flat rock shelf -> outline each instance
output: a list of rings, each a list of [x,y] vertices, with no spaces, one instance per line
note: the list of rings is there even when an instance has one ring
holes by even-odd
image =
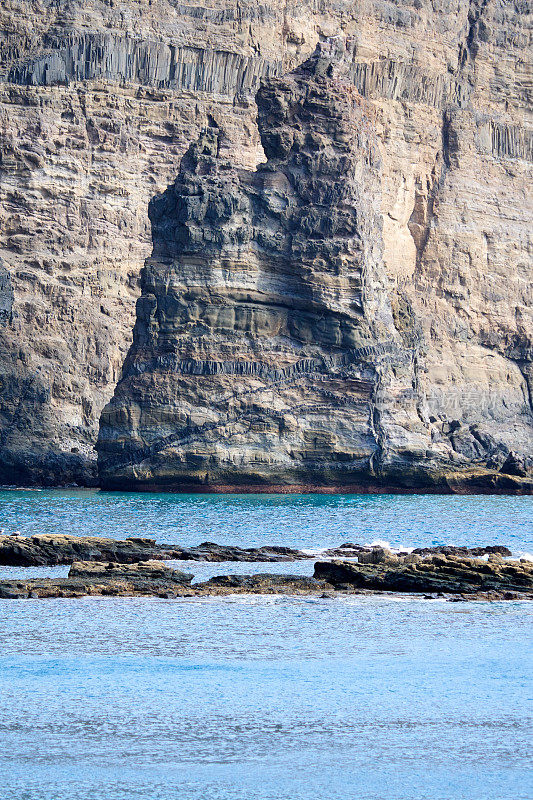
[[[468,548],[442,546],[395,554],[382,547],[368,547],[347,543],[338,548],[324,551],[322,560],[315,562],[313,577],[288,574],[223,575],[198,583],[193,583],[194,574],[175,569],[152,557],[156,551],[168,558],[181,559],[176,553],[194,553],[197,561],[266,561],[295,560],[313,557],[303,551],[269,547],[244,549],[208,543],[189,549],[156,544],[152,539],[135,539],[119,541],[86,537],[44,537],[4,537],[0,542],[0,553],[11,566],[16,556],[21,557],[17,564],[28,565],[30,555],[40,564],[71,564],[68,576],[64,578],[15,579],[0,581],[0,599],[50,598],[96,596],[152,596],[165,598],[241,594],[274,594],[334,596],[341,593],[373,594],[380,593],[415,593],[428,597],[443,596],[452,599],[533,599],[533,563],[525,559],[510,559],[511,552],[503,546]],[[79,552],[91,553],[90,560],[79,560]],[[7,539],[17,542],[18,549],[9,549]],[[109,560],[110,550],[121,558]]]

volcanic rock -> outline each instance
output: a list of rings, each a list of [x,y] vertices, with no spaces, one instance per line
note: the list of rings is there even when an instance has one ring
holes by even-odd
[[[148,199],[174,179],[180,158],[202,130],[214,122],[224,130],[220,155],[251,170],[263,157],[255,122],[254,96],[264,76],[280,75],[308,57],[319,39],[342,33],[358,37],[349,64],[350,81],[370,107],[382,164],[377,187],[383,258],[395,327],[406,344],[425,343],[416,361],[414,384],[401,377],[392,391],[418,394],[417,409],[434,442],[461,463],[479,468],[458,480],[455,463],[442,491],[525,491],[522,471],[531,472],[532,325],[530,256],[532,121],[527,66],[530,44],[528,2],[399,0],[300,2],[219,0],[212,4],[154,2],[31,3],[27,0],[4,0],[0,6],[0,249],[4,264],[0,271],[0,483],[93,484],[96,480],[94,447],[101,410],[111,396],[131,339],[140,268],[149,250]],[[399,445],[412,443],[412,414],[396,414],[398,440],[383,459],[394,459]],[[236,296],[223,325],[241,331],[250,303]],[[305,452],[331,447],[327,429],[307,436]],[[356,451],[366,458],[382,425],[376,413],[368,446],[365,440]],[[222,252],[221,271],[208,279],[215,295],[224,285],[227,260]],[[290,142],[290,130],[281,131],[274,118],[270,147]],[[518,460],[510,475],[500,471],[511,450]],[[194,360],[211,360],[213,352],[198,345]],[[179,420],[179,427],[217,421],[212,418]],[[293,406],[297,425],[301,400],[296,388]],[[313,488],[307,469],[297,483]],[[251,361],[262,362],[260,337]],[[244,257],[243,272],[249,273],[254,263]],[[424,458],[424,440],[412,458]],[[264,243],[257,243],[256,256],[262,260]],[[136,449],[151,443],[140,436]],[[233,352],[215,359],[233,361]]]
[[[124,564],[93,562],[75,562],[71,565],[68,577],[90,579],[94,581],[103,580],[131,579],[135,581],[146,581],[151,582],[155,581],[174,582],[182,584],[187,584],[191,582],[194,575],[173,569],[158,560]]]
[[[222,596],[235,593],[300,595],[318,594],[332,587],[326,582],[307,577],[288,575],[263,574],[215,577],[206,582],[191,585],[192,575],[172,569],[160,562],[152,561],[128,565],[109,563],[77,562],[72,565],[68,578],[17,580],[0,581],[0,599],[48,598],[94,596],[153,596],[165,598],[199,596]]]
[[[149,205],[154,248],[144,268],[133,342],[113,398],[102,413],[98,445],[100,478],[104,488],[215,491],[357,491],[410,490],[472,492],[530,492],[533,480],[497,469],[498,457],[516,446],[526,454],[532,441],[531,407],[519,367],[508,369],[508,397],[500,408],[497,392],[490,408],[461,400],[453,420],[448,416],[452,377],[429,378],[435,356],[414,305],[404,302],[401,314],[385,263],[384,223],[381,213],[383,177],[375,111],[354,86],[357,43],[341,37],[323,41],[311,59],[284,77],[266,80],[257,95],[259,133],[267,160],[254,173],[235,167],[224,152],[224,129],[212,121],[182,160],[179,178]],[[462,338],[443,330],[438,345],[462,381],[474,386],[476,379],[464,374],[464,346]],[[446,116],[448,149],[456,122]],[[476,375],[482,382],[490,375],[480,362]],[[443,385],[439,395],[428,379]]]
[[[281,546],[265,546],[257,548],[241,548],[234,546],[205,542],[195,547],[188,548],[170,544],[157,544],[154,539],[133,537],[125,540],[118,540],[100,537],[82,537],[53,534],[45,534],[28,537],[16,536],[0,536],[0,565],[15,566],[50,566],[62,564],[71,564],[76,561],[131,563],[156,559],[165,560],[209,561],[213,562],[230,561],[256,561],[275,562],[308,559],[310,555],[297,550]]]
[[[425,558],[415,555],[386,560],[379,563],[366,564],[342,561],[316,562],[314,574],[315,578],[329,582],[337,589],[355,588],[381,591],[427,593],[432,592],[459,594],[473,594],[487,592],[503,594],[507,592],[519,592],[533,597],[533,563],[505,562],[501,560],[483,561],[478,559],[447,555],[437,555]]]

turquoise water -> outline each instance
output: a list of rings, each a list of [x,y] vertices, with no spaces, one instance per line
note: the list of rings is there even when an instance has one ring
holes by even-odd
[[[531,800],[531,686],[533,602],[451,603],[405,598],[334,598],[234,597],[229,598],[32,600],[0,602],[0,800],[508,800]],[[338,497],[211,497],[10,491],[0,494],[0,527],[31,533],[60,531],[114,536],[143,535],[190,544],[208,540],[246,545],[273,542],[316,549],[346,541],[388,540],[395,545],[504,543],[516,552],[533,551],[532,499],[406,496]],[[195,572],[312,570],[312,562],[286,565],[194,565]]]
[[[346,541],[361,543],[384,540],[395,546],[423,546],[437,544],[477,545],[503,543],[518,551],[533,551],[533,498],[527,497],[412,495],[204,495],[109,493],[82,490],[52,491],[44,490],[0,491],[0,527],[8,533],[18,530],[25,534],[66,532],[75,535],[97,535],[118,538],[129,536],[151,536],[162,542],[177,542],[188,546],[207,540],[244,546],[275,544],[314,549],[333,546]]]

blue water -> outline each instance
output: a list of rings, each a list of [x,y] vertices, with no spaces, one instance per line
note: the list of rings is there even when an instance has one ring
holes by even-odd
[[[531,768],[531,687],[533,602],[471,603],[364,597],[333,599],[234,596],[229,598],[32,600],[0,602],[0,800],[529,800],[533,797]],[[144,496],[77,492],[7,492],[0,494],[0,527],[30,533],[60,531],[114,536],[143,535],[190,544],[205,540],[250,545],[273,542],[312,548],[379,539],[406,546],[445,542],[461,544],[503,543],[516,552],[533,551],[531,498],[392,496],[352,497],[242,497]],[[313,569],[305,563],[277,565],[194,565],[193,572],[296,571]]]
[[[51,533],[62,532],[75,535],[97,535],[118,538],[130,536],[151,536],[162,542],[176,542],[191,546],[207,540],[244,546],[259,546],[263,544],[283,544],[294,547],[316,549],[337,545],[343,542],[369,543],[375,540],[389,541],[393,546],[424,546],[438,544],[477,545],[503,543],[518,551],[533,551],[533,497],[414,495],[202,495],[111,493],[81,490],[53,491],[42,490],[0,491],[0,527],[8,533],[18,530],[24,534]]]

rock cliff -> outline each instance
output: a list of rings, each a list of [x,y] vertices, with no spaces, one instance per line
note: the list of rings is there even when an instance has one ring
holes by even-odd
[[[263,77],[282,75],[310,54],[319,38],[344,32],[354,42],[347,83],[354,86],[372,109],[371,126],[380,155],[379,185],[382,238],[369,269],[390,287],[375,286],[375,298],[363,297],[368,319],[369,302],[381,303],[380,338],[393,317],[395,348],[405,343],[403,373],[396,378],[403,392],[411,369],[423,398],[416,436],[432,437],[458,461],[524,473],[531,448],[531,207],[527,194],[531,179],[530,11],[526,3],[490,0],[393,0],[317,0],[304,4],[291,0],[226,0],[204,5],[166,0],[55,3],[8,0],[0,7],[0,382],[0,482],[89,483],[96,481],[94,445],[100,411],[112,394],[130,341],[140,267],[149,250],[148,200],[174,178],[181,155],[212,121],[218,126],[222,158],[252,170],[263,157],[256,129],[254,96]],[[372,464],[393,458],[381,443]],[[136,435],[134,450],[154,443]],[[404,399],[406,419],[418,401]],[[413,342],[421,342],[421,355],[413,358]],[[370,371],[382,367],[370,360]]]
[[[317,7],[309,17],[294,3],[230,0],[202,5],[186,0],[104,0],[63,2],[6,0],[0,4],[0,255],[5,264],[0,270],[0,483],[94,483],[96,479],[96,442],[100,412],[112,393],[131,339],[140,269],[151,248],[147,203],[175,177],[180,158],[207,122],[209,113],[224,121],[236,162],[253,167],[259,154],[253,98],[262,76],[277,73],[314,47],[314,24],[325,16]],[[4,303],[4,283],[9,287],[9,292]]]
[[[530,490],[532,482],[506,466],[510,454],[525,476],[531,441],[531,410],[525,379],[517,366],[473,337],[459,336],[463,307],[443,309],[439,291],[427,285],[428,263],[418,251],[411,281],[392,282],[385,255],[399,237],[382,220],[385,159],[381,161],[376,111],[358,90],[357,41],[336,36],[323,42],[308,61],[282,78],[268,78],[256,96],[259,132],[266,159],[254,172],[235,167],[224,154],[224,130],[213,120],[184,157],[177,181],[149,206],[154,247],[144,269],[133,342],[114,396],[102,413],[98,446],[102,485],[110,488],[284,491],[314,489],[362,490],[409,489],[481,491]],[[437,197],[445,192],[432,187],[425,212],[415,206],[409,220],[421,250],[431,252]],[[447,105],[442,117],[439,183],[460,149],[457,126]],[[508,363],[505,388],[492,387],[490,358]],[[438,242],[454,244],[447,227],[458,223],[452,213]],[[527,354],[527,338],[520,339],[518,362]],[[494,337],[501,349],[502,332]]]

